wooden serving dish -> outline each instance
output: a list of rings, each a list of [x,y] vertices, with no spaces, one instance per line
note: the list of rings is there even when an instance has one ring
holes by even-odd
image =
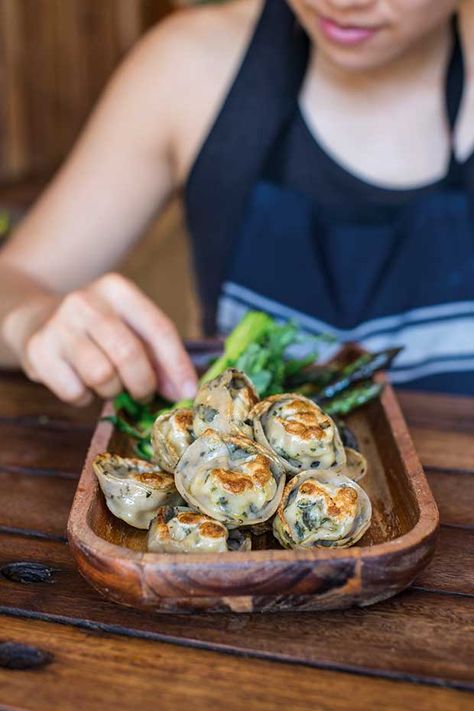
[[[370,605],[393,595],[407,587],[432,558],[438,526],[438,511],[397,402],[392,388],[386,384],[382,397],[351,415],[347,420],[369,462],[369,472],[360,483],[370,496],[373,508],[372,525],[357,545],[349,549],[294,551],[282,549],[271,534],[253,537],[253,551],[215,554],[159,554],[146,552],[146,532],[135,529],[112,516],[107,508],[92,468],[92,463],[97,454],[107,451],[125,455],[130,453],[128,440],[107,422],[100,421],[95,431],[78,486],[68,522],[68,536],[71,549],[81,573],[102,595],[118,603],[163,612],[267,612],[301,610],[320,610]],[[104,407],[103,415],[112,414],[111,403]]]

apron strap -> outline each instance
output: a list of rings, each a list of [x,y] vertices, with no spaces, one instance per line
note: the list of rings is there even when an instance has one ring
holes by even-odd
[[[214,333],[216,307],[248,196],[259,176],[268,154],[282,126],[293,110],[307,64],[310,42],[297,25],[293,14],[284,0],[266,0],[263,10],[241,67],[218,116],[196,160],[187,183],[185,195],[188,225],[193,239],[193,255],[197,274],[201,276],[198,286],[203,306],[203,324],[206,334]]]
[[[451,148],[450,159],[447,176],[448,183],[459,184],[462,180],[462,167],[456,159],[454,147],[454,133],[461,106],[463,96],[465,80],[465,70],[463,54],[457,14],[453,16],[452,26],[453,40],[453,46],[451,55],[446,72],[445,87],[445,97],[446,113],[450,135]]]

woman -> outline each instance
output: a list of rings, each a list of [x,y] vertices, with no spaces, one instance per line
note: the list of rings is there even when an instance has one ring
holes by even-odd
[[[392,380],[408,385],[474,394],[474,230],[470,212],[474,198],[474,83],[470,70],[474,57],[474,10],[472,0],[241,0],[180,13],[166,21],[142,41],[115,76],[72,156],[0,256],[0,298],[4,343],[1,357],[4,364],[20,363],[31,378],[42,382],[68,403],[85,404],[94,393],[107,398],[126,386],[135,397],[145,397],[156,389],[172,399],[193,395],[195,375],[174,328],[164,314],[125,279],[108,272],[175,188],[183,187],[207,331],[230,328],[247,308],[264,308],[278,316],[295,316],[306,331],[328,330],[342,339],[355,338],[374,348],[391,344],[407,345]]]

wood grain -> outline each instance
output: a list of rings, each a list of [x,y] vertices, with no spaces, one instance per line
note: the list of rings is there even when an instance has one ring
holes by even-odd
[[[67,153],[110,74],[124,54],[145,30],[170,9],[170,3],[165,0],[88,0],[3,0],[0,4],[0,49],[1,57],[0,89],[3,99],[0,105],[0,179],[4,182],[39,174],[50,174]]]
[[[448,395],[426,392],[417,392],[405,390],[397,390],[397,396],[407,421],[410,427],[414,426],[431,428],[435,425],[438,430],[446,432],[474,432],[474,398]]]
[[[77,427],[92,430],[99,415],[101,405],[97,401],[85,408],[79,408],[68,405],[62,402],[57,398],[45,387],[27,380],[21,373],[9,372],[1,372],[0,421],[13,420],[18,424],[37,426],[49,425],[59,427],[65,432]]]
[[[309,700],[308,708],[323,709],[354,708],[401,709],[406,707],[454,710],[471,708],[473,699],[464,692],[425,684],[473,688],[474,655],[472,647],[473,610],[472,531],[465,528],[474,525],[471,501],[474,476],[435,465],[427,474],[439,503],[443,523],[436,556],[409,592],[365,610],[355,610],[263,616],[259,615],[211,614],[157,616],[117,606],[99,597],[78,574],[65,543],[0,533],[0,568],[15,561],[32,562],[51,568],[51,582],[23,583],[0,576],[0,609],[9,614],[0,625],[0,642],[5,639],[43,649],[55,655],[52,664],[35,671],[0,671],[0,707],[34,710],[57,708],[105,708],[113,704],[126,709],[143,699],[141,708],[173,708],[191,698],[196,709],[217,707],[223,698],[235,700],[235,708],[275,708],[282,700],[293,708]],[[0,436],[12,467],[19,461],[20,480],[11,479],[12,471],[0,471],[0,496],[9,498],[0,512],[0,522],[26,521],[40,531],[62,529],[69,504],[68,493],[74,481],[55,476],[60,468],[43,477],[48,429],[24,419],[9,444],[6,437],[25,411],[35,419],[39,392],[20,378],[8,379],[8,395],[0,374]],[[447,398],[443,416],[424,395],[410,393],[404,402],[405,412],[417,428],[423,445],[423,430],[469,434],[473,399],[460,399],[458,431],[456,398]],[[45,399],[48,415],[63,437],[53,440],[58,449],[49,453],[61,466],[72,456],[61,451],[78,445],[74,429],[87,430],[88,415],[76,422],[58,401]],[[211,669],[227,680],[214,697],[215,680],[211,692],[203,683]],[[25,458],[23,449],[36,438],[34,430],[40,430],[39,459],[33,453]],[[23,510],[14,493],[27,491],[33,512]],[[256,698],[245,683],[258,688],[262,673],[271,681]],[[172,667],[162,678],[151,663],[163,668],[161,650]],[[56,509],[50,507],[56,481],[62,493],[56,497]],[[67,623],[60,626],[40,620],[48,618]],[[256,670],[258,678],[250,683],[246,675]],[[299,673],[307,674],[313,686],[309,687]],[[95,683],[99,675],[114,683]],[[422,681],[424,685],[406,683],[406,679]],[[23,469],[26,458],[31,475]],[[218,651],[232,653],[223,657]]]
[[[1,610],[21,615],[36,615],[59,619],[73,624],[98,626],[108,630],[178,643],[275,659],[292,660],[300,663],[403,678],[409,677],[436,683],[441,679],[446,683],[468,688],[472,687],[473,641],[465,632],[474,622],[474,599],[461,595],[445,595],[454,589],[458,578],[457,593],[472,589],[474,575],[466,565],[466,574],[456,577],[455,568],[462,563],[463,547],[451,565],[451,573],[443,575],[436,583],[440,592],[435,594],[413,590],[371,608],[315,613],[310,612],[275,615],[196,614],[192,616],[172,615],[159,616],[127,608],[120,608],[97,595],[77,573],[66,546],[59,543],[2,535],[0,539],[0,567],[15,560],[32,561],[58,569],[53,578],[54,584],[21,584],[5,580],[0,583]],[[440,547],[443,560],[433,564],[436,570],[445,566],[445,556],[450,555],[456,542],[448,539],[447,544]]]
[[[427,470],[427,475],[430,486],[436,499],[442,523],[453,526],[466,527],[474,527],[474,473],[447,472]]]
[[[34,427],[26,425],[20,425],[6,422],[1,424],[0,468],[44,470],[51,472],[61,472],[67,475],[78,476],[89,445],[90,433],[88,429],[72,429],[68,432],[66,441],[64,430],[51,426]]]
[[[9,528],[65,538],[68,513],[73,499],[75,488],[75,481],[62,477],[54,476],[25,474],[17,472],[5,472],[0,469],[0,499],[1,503],[0,528]]]
[[[403,391],[399,393],[400,403],[408,424],[419,456],[425,468],[443,469],[448,471],[457,470],[474,472],[474,399],[470,397],[455,397],[447,395]]]
[[[411,426],[410,431],[416,449],[422,463],[425,468],[449,471],[474,472],[474,438],[472,433],[455,431],[447,432],[441,431],[434,427],[427,427]]]
[[[8,708],[33,708],[38,711],[75,711],[79,708],[93,711],[116,707],[124,710],[153,709],[159,704],[160,711],[173,711],[190,706],[195,710],[223,708],[233,711],[252,708],[256,711],[269,711],[278,707],[290,708],[295,711],[335,711],[350,708],[356,711],[415,708],[419,711],[468,711],[471,699],[465,692],[443,689],[427,689],[422,686],[313,669],[252,659],[235,658],[210,652],[178,648],[166,644],[106,635],[92,635],[83,631],[53,624],[0,617],[0,636],[47,651],[53,658],[50,664],[33,672],[0,670],[1,703]]]
[[[474,530],[455,529],[442,527],[438,540],[434,558],[425,570],[415,580],[414,587],[474,596]]]

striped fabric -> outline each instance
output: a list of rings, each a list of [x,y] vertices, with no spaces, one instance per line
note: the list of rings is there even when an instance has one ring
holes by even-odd
[[[393,346],[404,346],[403,350],[389,374],[392,382],[401,384],[435,374],[461,372],[474,369],[474,301],[460,301],[413,309],[403,313],[373,319],[360,324],[356,328],[344,330],[264,296],[232,282],[225,282],[218,310],[218,326],[221,333],[229,333],[247,311],[254,309],[266,311],[278,320],[294,320],[301,328],[302,332],[310,334],[326,333],[334,337],[339,345],[348,341],[356,341],[369,350],[378,350]]]

